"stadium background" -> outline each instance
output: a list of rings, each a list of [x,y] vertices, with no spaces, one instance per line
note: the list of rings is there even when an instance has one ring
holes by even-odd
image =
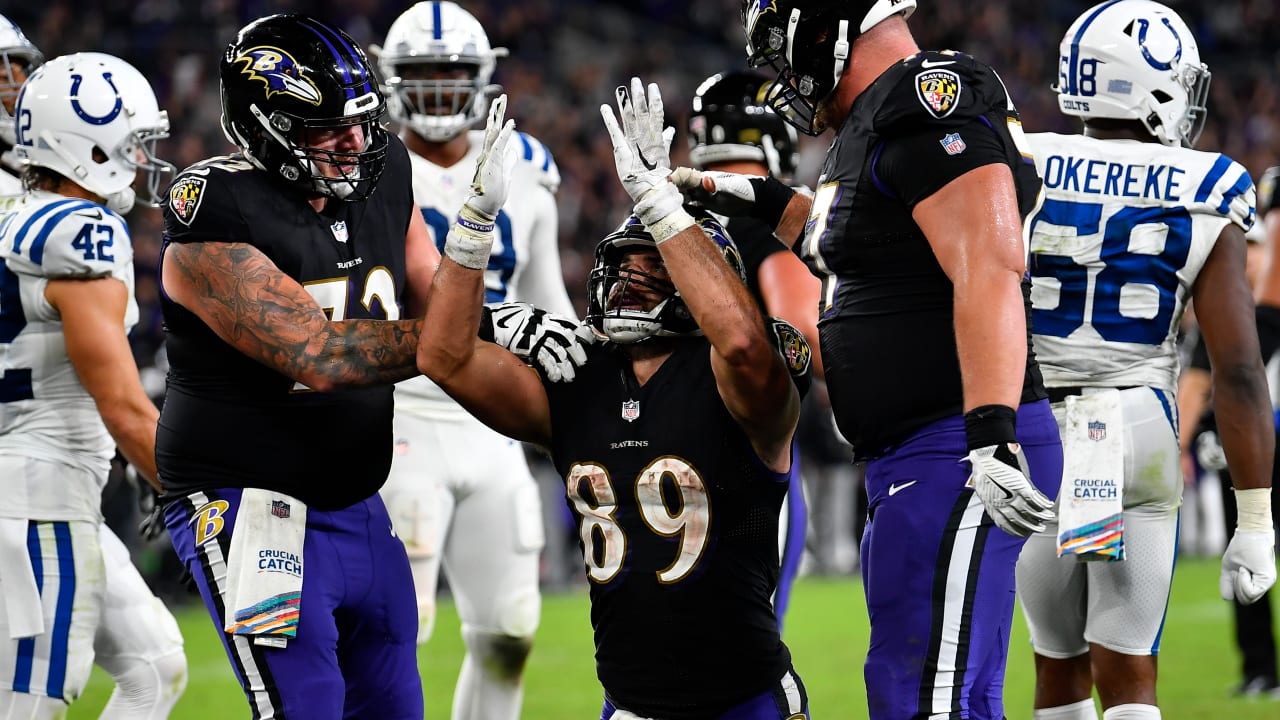
[[[593,245],[631,210],[615,176],[610,145],[599,120],[598,105],[611,101],[613,87],[633,75],[661,84],[671,123],[678,127],[676,162],[685,159],[684,119],[693,90],[710,73],[744,67],[737,0],[460,0],[487,28],[492,44],[509,48],[512,56],[499,60],[494,80],[507,89],[519,128],[541,139],[553,152],[564,181],[558,194],[561,254],[566,285],[581,310]],[[306,11],[341,25],[365,47],[380,43],[393,19],[412,3],[371,0],[211,0],[183,3],[166,0],[54,0],[47,2],[2,0],[0,8],[49,57],[80,50],[99,50],[128,59],[150,79],[174,129],[161,154],[180,168],[207,156],[231,151],[218,127],[217,63],[223,48],[245,22],[271,12]],[[1245,164],[1256,179],[1267,166],[1280,163],[1280,0],[1166,1],[1186,18],[1200,41],[1201,56],[1213,72],[1209,121],[1198,148],[1223,152]],[[1023,0],[922,0],[910,24],[922,48],[965,50],[992,64],[1002,75],[1029,131],[1072,131],[1075,121],[1059,115],[1051,87],[1057,78],[1057,45],[1070,21],[1093,2]],[[1185,565],[1197,587],[1177,586],[1169,623],[1187,643],[1174,658],[1162,656],[1161,696],[1188,683],[1206,683],[1197,697],[1166,708],[1166,718],[1280,718],[1280,705],[1217,707],[1228,683],[1236,681],[1227,607],[1213,598],[1213,560]],[[860,592],[852,580],[831,587],[810,579],[798,589],[788,639],[795,647],[809,632],[824,654],[812,658],[806,645],[795,649],[812,691],[822,682],[810,666],[820,662],[850,699],[860,697],[860,648],[865,647],[865,620],[844,617],[862,614]],[[158,398],[163,390],[162,331],[154,277],[161,233],[159,212],[144,207],[131,213],[142,321],[130,337],[149,391]],[[543,673],[571,678],[591,706],[590,643],[582,594],[548,602],[549,612],[564,612],[565,630],[548,616],[531,662],[530,693],[537,691]],[[192,665],[192,687],[175,717],[239,717],[244,707],[199,609],[180,611],[185,631],[202,633]],[[111,513],[149,578],[171,603],[190,599],[180,586],[166,541],[142,547],[131,529],[138,515],[130,493],[108,491]],[[460,651],[443,624],[423,656],[429,707],[445,708]],[[812,184],[828,140],[804,139],[799,180]],[[1011,661],[1010,693],[1029,700],[1029,669]],[[855,700],[826,702],[823,717],[861,717]],[[542,715],[532,694],[526,717],[569,718],[562,704]],[[1014,657],[1029,663],[1024,629],[1015,638]],[[211,674],[217,700],[204,700],[202,674]],[[566,632],[573,659],[555,654]],[[1012,719],[1029,715],[1025,701],[1009,710]],[[83,704],[72,711],[72,717],[95,717]],[[819,618],[830,612],[845,618],[836,626]],[[104,687],[99,674],[87,702]],[[573,577],[572,569],[547,576]]]

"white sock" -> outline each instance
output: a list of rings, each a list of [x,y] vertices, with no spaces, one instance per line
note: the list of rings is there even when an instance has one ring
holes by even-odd
[[[1093,699],[1089,698],[1074,703],[1048,708],[1033,710],[1033,720],[1099,720]]]
[[[180,650],[150,661],[135,657],[120,656],[95,658],[96,662],[108,672],[116,683],[116,687],[101,715],[99,720],[163,720],[168,717],[185,688],[187,680],[187,667],[184,653]]]
[[[1162,716],[1158,706],[1133,703],[1114,706],[1104,711],[1103,720],[1161,720]]]

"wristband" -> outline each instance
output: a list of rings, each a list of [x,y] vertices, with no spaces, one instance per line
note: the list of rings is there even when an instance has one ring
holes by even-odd
[[[797,193],[794,189],[773,177],[765,178],[752,178],[750,182],[754,190],[755,200],[749,212],[750,216],[767,223],[770,229],[776,229],[791,199]]]
[[[968,450],[1006,443],[1016,443],[1016,410],[1002,405],[984,405],[964,413],[964,423]]]
[[[465,227],[460,223],[455,223],[450,229],[444,245],[444,254],[460,266],[473,270],[483,270],[487,268],[492,250],[493,233],[491,229],[487,232],[473,230]]]
[[[1272,516],[1271,499],[1271,488],[1253,488],[1234,491],[1238,510],[1238,516],[1237,529],[1247,531],[1263,531],[1269,533],[1274,531]]]

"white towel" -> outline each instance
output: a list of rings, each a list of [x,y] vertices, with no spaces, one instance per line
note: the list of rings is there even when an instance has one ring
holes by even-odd
[[[0,585],[3,589],[6,615],[10,639],[19,639],[41,635],[44,631],[43,609],[28,546],[30,520],[14,518],[0,518]]]
[[[299,619],[300,599],[303,582],[303,556],[307,511],[304,503],[283,493],[251,488],[243,491],[229,551],[224,626],[227,633],[259,637],[255,643],[283,646],[287,638],[296,636]]]
[[[1067,396],[1062,440],[1064,449],[1064,471],[1058,499],[1059,511],[1058,556],[1076,555],[1078,559],[1116,561],[1124,559],[1123,516],[1124,431],[1119,390],[1106,389],[1080,396]]]

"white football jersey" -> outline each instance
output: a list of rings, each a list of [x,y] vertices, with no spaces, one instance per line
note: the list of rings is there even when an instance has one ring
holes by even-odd
[[[1224,155],[1130,140],[1101,140],[1084,136],[1043,133],[1027,135],[1045,188],[1041,206],[1028,217],[1029,266],[1032,280],[1034,348],[1047,386],[1149,386],[1174,392],[1179,371],[1175,342],[1177,328],[1194,282],[1226,224],[1233,223],[1248,231],[1255,218],[1255,189],[1247,170]]]
[[[96,507],[115,447],[91,397],[81,384],[67,354],[60,315],[44,297],[49,279],[114,277],[126,284],[130,296],[124,326],[126,332],[136,324],[139,313],[134,296],[133,250],[127,225],[120,216],[95,202],[39,191],[20,196],[0,212],[0,456],[19,456],[61,461],[90,471],[101,480],[95,488],[49,487],[51,496],[88,496]],[[0,476],[0,494],[10,497],[3,489],[6,479]],[[21,509],[7,507],[5,514],[22,513]],[[33,505],[47,501],[31,497]]]
[[[558,181],[558,172],[545,146],[523,133],[516,133],[522,161],[516,163],[506,202],[495,222],[496,235],[488,268],[485,272],[486,303],[524,301],[550,312],[576,316],[564,286],[559,254],[557,207],[550,188]],[[482,131],[469,131],[470,149],[460,161],[449,167],[441,167],[411,152],[414,196],[437,248],[442,249],[448,230],[468,195],[484,140]],[[463,410],[426,377],[418,377],[399,383],[396,388],[396,408],[422,414],[466,414]]]

